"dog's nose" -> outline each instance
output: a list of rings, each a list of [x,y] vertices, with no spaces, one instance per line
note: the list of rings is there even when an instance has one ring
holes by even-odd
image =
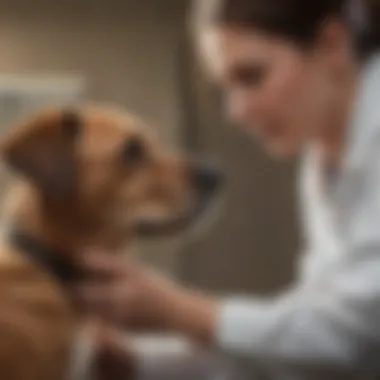
[[[192,180],[197,190],[204,194],[212,194],[219,190],[219,189],[223,183],[224,178],[222,170],[216,166],[204,162],[192,165],[191,174]]]

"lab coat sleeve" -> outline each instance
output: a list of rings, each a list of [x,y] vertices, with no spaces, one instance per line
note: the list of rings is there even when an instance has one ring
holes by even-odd
[[[284,295],[269,300],[235,299],[226,300],[222,306],[217,332],[217,339],[220,349],[225,353],[247,357],[254,361],[266,362],[270,366],[281,366],[283,370],[292,374],[292,378],[305,378],[304,374],[305,368],[323,368],[341,371],[371,371],[380,369],[380,147],[369,158],[367,168],[354,192],[356,197],[353,208],[348,211],[341,254],[345,257],[330,268],[331,272],[325,274],[326,282],[318,286],[299,285]]]

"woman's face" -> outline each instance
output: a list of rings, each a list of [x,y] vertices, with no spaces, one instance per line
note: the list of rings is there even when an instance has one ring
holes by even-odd
[[[209,43],[206,47],[211,57],[217,79],[225,91],[225,99],[229,117],[258,139],[268,151],[278,156],[289,156],[297,153],[307,141],[318,136],[329,123],[338,97],[336,74],[337,63],[341,57],[336,58],[337,52],[327,54],[325,49],[302,50],[296,45],[246,30],[221,28],[210,33],[205,41]]]

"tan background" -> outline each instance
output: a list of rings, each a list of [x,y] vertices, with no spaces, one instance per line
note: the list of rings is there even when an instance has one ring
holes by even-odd
[[[1,48],[0,73],[27,74],[68,74],[83,75],[89,84],[88,94],[90,99],[120,103],[140,113],[158,129],[167,143],[174,148],[184,148],[201,153],[216,154],[224,164],[228,177],[226,206],[218,222],[204,237],[192,242],[181,240],[150,245],[145,248],[146,257],[162,268],[193,284],[219,290],[270,290],[289,281],[292,271],[292,261],[297,249],[297,238],[293,181],[294,169],[292,164],[275,164],[268,159],[244,136],[223,122],[217,97],[202,81],[190,61],[191,55],[185,43],[185,20],[186,0],[118,0],[104,1],[82,0],[20,0],[16,1],[0,0],[0,44]]]

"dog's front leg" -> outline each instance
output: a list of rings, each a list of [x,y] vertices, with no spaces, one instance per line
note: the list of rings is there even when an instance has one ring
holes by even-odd
[[[125,334],[119,331],[114,331],[109,333],[105,332],[103,337],[98,342],[98,346],[95,354],[93,368],[92,368],[94,380],[126,380],[135,378],[135,361],[132,352],[128,350],[126,342]]]
[[[126,334],[107,325],[102,325],[98,331],[91,371],[93,380],[126,380],[135,378],[135,365],[136,361],[131,350],[128,350]]]
[[[135,373],[134,366],[136,362],[131,351],[128,351],[126,334],[121,331],[104,323],[97,321],[92,321],[91,323],[87,322],[84,327],[80,329],[76,342],[72,357],[70,372],[70,380],[126,380],[135,378]]]

